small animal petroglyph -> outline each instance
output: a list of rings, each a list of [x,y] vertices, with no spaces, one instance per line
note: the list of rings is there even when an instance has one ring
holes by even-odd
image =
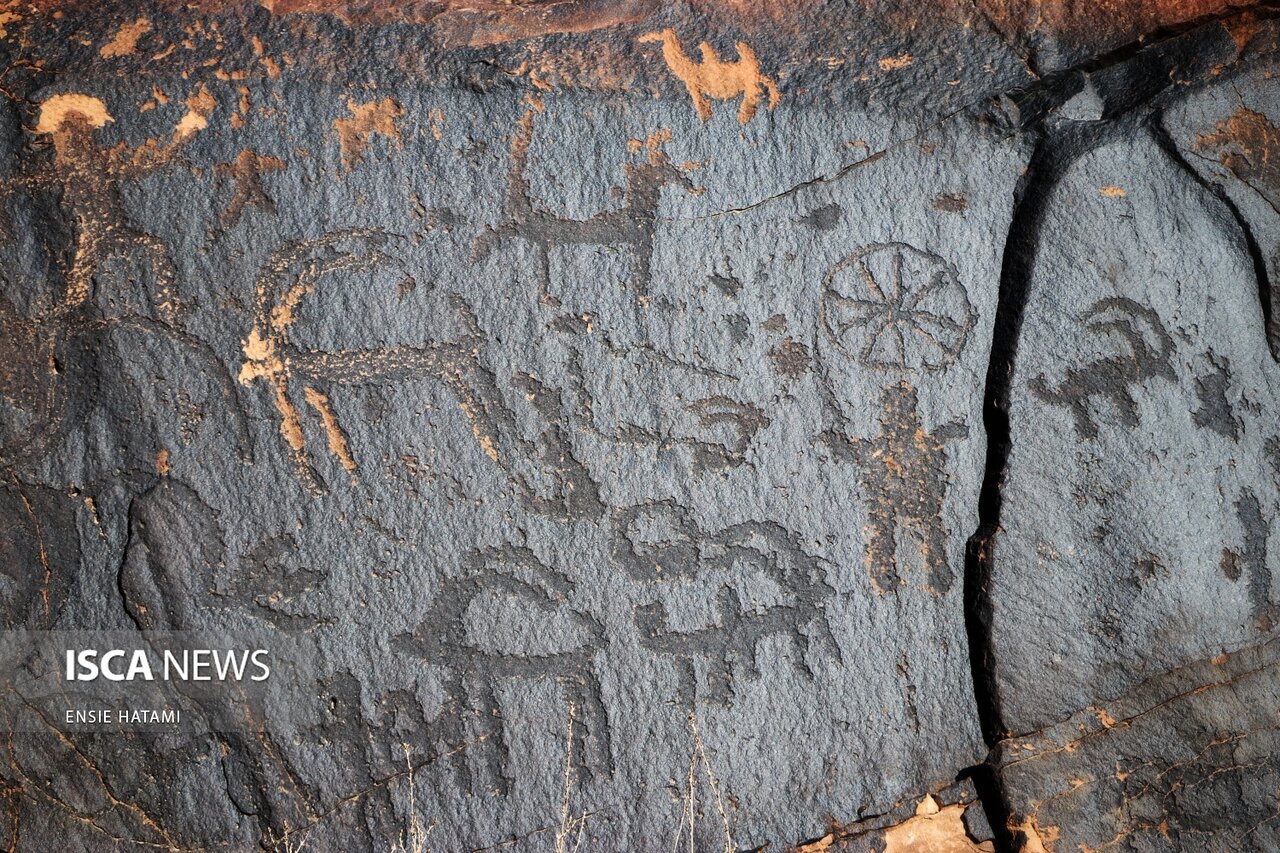
[[[456,747],[466,743],[477,743],[465,751],[453,750],[450,758],[464,788],[476,794],[468,756],[482,766],[483,782],[504,795],[510,788],[510,745],[497,690],[504,683],[544,680],[558,682],[568,704],[577,709],[582,724],[576,727],[572,752],[577,770],[589,777],[597,773],[609,777],[613,769],[609,722],[593,660],[606,641],[603,623],[570,604],[575,585],[562,573],[543,564],[530,550],[520,547],[487,548],[467,556],[460,574],[444,580],[418,629],[395,639],[394,646],[444,670],[445,705],[440,716],[428,726],[428,739]],[[529,631],[513,633],[529,640],[542,622],[553,619],[557,623],[556,637],[564,647],[542,648],[545,637],[535,641],[539,648],[493,648],[493,643],[477,639],[470,622],[485,605],[497,599],[506,599],[531,618]]]
[[[671,162],[661,145],[671,137],[669,133],[654,133],[646,143],[647,156],[643,162],[624,164],[626,186],[619,191],[623,205],[618,209],[604,211],[588,219],[581,220],[562,218],[539,206],[533,199],[526,171],[534,127],[534,111],[529,111],[521,118],[518,132],[512,142],[512,164],[504,207],[505,222],[495,227],[488,227],[475,241],[474,258],[478,262],[487,258],[496,243],[507,237],[519,237],[532,243],[536,249],[538,286],[541,303],[555,307],[559,302],[551,291],[549,260],[551,251],[557,246],[584,245],[629,248],[633,256],[632,287],[639,302],[647,300],[655,232],[662,187],[673,184],[693,193],[700,191],[680,169]]]
[[[1155,311],[1126,297],[1112,297],[1098,300],[1080,317],[1093,335],[1116,334],[1129,351],[1066,370],[1063,380],[1055,387],[1050,387],[1044,375],[1040,374],[1029,382],[1031,392],[1043,402],[1069,409],[1072,414],[1076,432],[1082,438],[1095,438],[1098,433],[1098,425],[1088,405],[1095,396],[1109,400],[1117,411],[1124,426],[1132,428],[1139,424],[1137,404],[1130,389],[1157,377],[1176,384],[1177,378],[1171,363],[1175,344]]]
[[[582,352],[576,350],[569,358],[569,383],[564,396],[568,405],[568,417],[582,430],[605,441],[634,448],[646,447],[661,449],[684,447],[690,451],[692,473],[698,474],[735,468],[745,463],[748,450],[756,436],[772,422],[762,408],[751,403],[739,401],[723,393],[711,394],[691,402],[676,412],[664,413],[670,421],[680,422],[688,432],[674,435],[674,430],[628,422],[605,425],[596,412],[596,396],[592,393]],[[619,363],[645,369],[660,369],[669,375],[676,373],[691,378],[705,378],[729,385],[732,380],[725,377],[706,377],[705,372],[643,348],[636,348],[629,353],[613,352]]]
[[[753,49],[743,41],[736,42],[737,60],[723,61],[707,41],[700,42],[701,61],[695,61],[685,53],[674,30],[669,28],[659,32],[651,32],[640,37],[639,42],[660,42],[664,59],[671,72],[685,84],[699,118],[705,122],[712,117],[712,108],[708,99],[727,100],[742,96],[738,117],[740,124],[745,125],[755,116],[762,99],[767,94],[767,105],[769,110],[776,108],[782,98],[775,81],[763,73],[758,59]]]
[[[875,589],[885,593],[905,583],[897,558],[900,533],[909,532],[915,538],[925,571],[927,589],[936,594],[945,594],[952,586],[955,575],[949,564],[946,551],[947,530],[942,517],[947,484],[947,457],[943,448],[948,440],[966,437],[969,429],[962,423],[949,423],[929,433],[919,419],[917,390],[905,380],[884,388],[881,400],[881,434],[873,439],[857,439],[833,430],[821,437],[836,460],[855,463],[860,469],[859,481],[869,501],[867,565]]]
[[[821,316],[824,332],[838,352],[864,366],[880,370],[942,371],[958,358],[976,321],[976,313],[954,268],[938,256],[899,242],[869,245],[847,256],[828,273],[823,286]]]
[[[247,208],[251,206],[273,214],[277,211],[275,202],[267,193],[262,183],[262,176],[267,173],[284,170],[287,164],[278,158],[261,155],[254,151],[247,149],[241,151],[234,161],[216,164],[215,172],[218,176],[230,178],[234,185],[233,195],[227,206],[219,216],[221,226],[228,229],[237,223]]]
[[[338,136],[341,157],[344,167],[349,170],[354,168],[363,160],[366,148],[374,134],[383,136],[397,145],[402,145],[401,135],[396,123],[403,114],[403,108],[393,99],[389,97],[363,104],[348,100],[349,118],[336,119],[333,124]]]
[[[692,630],[673,629],[666,606],[661,601],[637,607],[633,615],[642,647],[673,659],[678,669],[680,700],[689,707],[699,698],[726,704],[733,696],[735,679],[759,676],[755,651],[762,640],[775,636],[789,639],[796,652],[795,664],[811,677],[811,652],[821,648],[838,661],[842,658],[824,608],[836,591],[827,584],[820,561],[803,551],[794,535],[774,522],[748,522],[713,531],[702,531],[685,509],[671,500],[631,507],[616,514],[612,556],[634,581],[660,584],[679,580],[696,581],[718,571],[739,578],[759,575],[777,584],[788,600],[766,606],[744,601],[738,590],[726,584],[715,593],[713,624]]]
[[[389,251],[392,236],[371,230],[337,231],[317,240],[291,244],[276,253],[264,268],[257,285],[256,323],[244,343],[244,360],[239,378],[246,385],[262,379],[271,389],[280,421],[280,431],[296,473],[313,493],[325,492],[323,480],[313,464],[293,383],[301,385],[302,399],[318,416],[329,452],[355,482],[359,464],[325,387],[425,378],[439,379],[452,391],[482,451],[506,471],[520,501],[534,512],[565,518],[594,513],[600,505],[597,487],[573,454],[564,431],[552,421],[534,441],[522,438],[493,374],[478,360],[485,341],[471,310],[459,296],[448,294],[446,300],[453,316],[437,319],[462,331],[452,340],[376,348],[323,351],[300,348],[289,340],[302,302],[325,277],[348,271],[391,269],[402,279],[409,275],[401,260]]]

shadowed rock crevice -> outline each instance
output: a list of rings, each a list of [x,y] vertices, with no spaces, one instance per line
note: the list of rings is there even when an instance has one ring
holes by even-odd
[[[983,424],[987,439],[987,457],[978,506],[979,525],[967,544],[963,598],[976,705],[984,737],[992,750],[988,763],[967,771],[993,828],[998,851],[1024,850],[1030,836],[1013,822],[1013,808],[1002,769],[996,760],[1003,743],[1016,736],[1003,719],[1000,680],[996,674],[1000,652],[991,629],[992,605],[990,588],[993,538],[1000,533],[1004,479],[1013,440],[1008,409],[1020,338],[1046,207],[1061,178],[1080,158],[1106,144],[1148,134],[1177,165],[1227,207],[1239,229],[1254,270],[1269,344],[1275,358],[1277,342],[1272,290],[1266,263],[1248,220],[1220,186],[1206,180],[1190,166],[1162,122],[1162,110],[1198,87],[1171,88],[1170,80],[1197,79],[1193,68],[1206,69],[1210,55],[1222,52],[1223,38],[1207,37],[1219,49],[1206,52],[1204,27],[1232,20],[1234,14],[1216,16],[1171,30],[1144,35],[1140,40],[1000,97],[995,108],[997,119],[1038,140],[1014,194],[1012,219],[1007,231],[990,358],[984,391]],[[1274,17],[1275,9],[1258,10],[1262,17]]]

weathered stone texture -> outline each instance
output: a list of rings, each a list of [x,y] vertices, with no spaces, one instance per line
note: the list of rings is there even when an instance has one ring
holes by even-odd
[[[0,596],[6,628],[272,632],[312,644],[315,677],[250,712],[247,731],[121,735],[8,731],[0,825],[12,849],[250,849],[574,850],[745,849],[952,851],[1103,849],[1108,842],[1187,850],[1206,838],[1276,845],[1272,640],[1280,626],[1275,526],[1280,484],[1274,281],[1280,267],[1276,26],[1267,8],[1234,13],[1216,4],[1131,4],[1113,14],[986,3],[917,8],[621,2],[329,4],[306,1],[189,8],[166,4],[2,6],[0,292]],[[1160,789],[1176,766],[1198,793]]]

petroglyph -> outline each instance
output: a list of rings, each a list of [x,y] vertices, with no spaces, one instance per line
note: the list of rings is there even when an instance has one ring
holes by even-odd
[[[651,32],[640,37],[639,42],[659,42],[662,46],[662,56],[671,72],[685,85],[699,118],[705,122],[712,117],[712,109],[709,99],[726,100],[742,97],[738,113],[739,124],[746,125],[754,117],[763,98],[768,94],[767,107],[771,111],[780,104],[781,94],[773,78],[763,74],[759,61],[753,49],[746,42],[736,41],[737,60],[723,61],[712,46],[704,40],[698,46],[702,61],[695,61],[685,53],[674,30],[669,28],[659,32]]]
[[[575,770],[587,777],[612,775],[610,726],[593,660],[606,640],[603,623],[573,606],[574,584],[562,573],[545,565],[526,547],[485,548],[466,557],[460,574],[445,579],[419,627],[411,634],[395,638],[396,647],[444,670],[443,683],[446,699],[440,715],[427,727],[429,741],[455,745],[479,741],[466,755],[455,751],[449,758],[464,790],[477,791],[482,784],[505,794],[510,789],[510,741],[497,691],[502,682],[547,680],[558,683],[567,702],[581,715],[572,746]],[[516,626],[506,639],[521,639],[525,648],[494,647],[496,638],[488,636],[473,623],[484,609],[509,604],[503,612],[529,620],[525,627]],[[468,755],[480,765],[480,779],[473,779]],[[540,633],[539,626],[551,621],[558,627],[553,634]]]
[[[671,162],[661,145],[671,137],[666,131],[653,134],[645,143],[646,157],[641,163],[624,163],[625,187],[618,190],[623,204],[617,209],[604,211],[588,219],[580,220],[560,217],[542,207],[534,200],[526,173],[530,146],[533,137],[535,111],[529,110],[522,118],[511,146],[512,162],[503,209],[504,221],[496,227],[489,227],[475,240],[475,261],[484,261],[498,242],[508,237],[519,237],[533,244],[536,254],[539,295],[541,303],[554,307],[560,303],[551,290],[549,253],[558,246],[587,245],[628,248],[633,256],[632,287],[639,302],[647,303],[655,232],[662,187],[669,185],[678,186],[691,193],[699,191],[682,170]]]
[[[959,357],[976,322],[976,313],[954,268],[937,256],[900,242],[867,246],[846,257],[828,273],[823,286],[821,317],[824,333],[840,352],[863,366],[880,370],[937,371],[945,369]]]
[[[88,301],[102,264],[110,258],[129,258],[139,253],[149,265],[153,283],[155,310],[165,322],[177,323],[179,307],[175,287],[175,270],[167,249],[156,236],[133,227],[120,197],[120,183],[142,177],[169,164],[177,149],[204,126],[205,117],[217,105],[203,88],[188,103],[190,108],[175,127],[171,142],[162,145],[153,140],[131,149],[124,142],[108,150],[94,145],[93,134],[113,120],[101,99],[79,93],[55,94],[42,103],[35,130],[38,136],[48,136],[53,141],[53,161],[32,166],[3,183],[3,190],[37,192],[51,188],[60,191],[60,209],[76,234],[76,246],[70,266],[65,275],[65,288],[61,301],[39,312],[49,318],[77,310]]]
[[[234,188],[232,197],[219,217],[220,226],[227,228],[237,224],[248,207],[253,207],[272,214],[276,213],[276,204],[263,187],[262,176],[267,173],[285,170],[287,164],[278,158],[261,155],[254,151],[246,149],[239,153],[233,162],[220,163],[215,166],[215,174],[231,179]]]
[[[114,120],[101,99],[81,93],[56,94],[42,102],[34,130],[38,141],[52,140],[53,159],[28,165],[0,185],[0,191],[33,195],[55,192],[61,219],[73,234],[74,251],[59,254],[61,294],[36,298],[31,317],[22,316],[11,303],[0,304],[0,316],[17,337],[26,339],[27,352],[9,363],[4,384],[5,397],[23,412],[7,420],[0,460],[36,455],[60,437],[67,404],[64,375],[54,367],[71,346],[104,332],[112,323],[171,338],[206,362],[210,376],[220,381],[226,372],[205,343],[182,331],[175,271],[169,252],[158,237],[134,227],[121,197],[121,186],[167,166],[180,148],[194,134],[192,116],[205,116],[216,105],[202,88],[191,99],[168,144],[152,140],[133,148],[122,142],[111,149],[97,146],[93,133]],[[94,310],[95,289],[103,306],[123,299],[122,281],[105,266],[111,261],[127,262],[140,259],[149,278],[151,307],[158,320],[143,317],[135,307],[126,308],[121,316],[101,317]]]
[[[506,471],[520,501],[534,512],[565,518],[594,514],[600,506],[596,485],[572,451],[562,427],[551,421],[533,441],[521,437],[494,375],[479,360],[486,341],[471,310],[461,298],[450,294],[444,299],[454,316],[440,318],[441,324],[462,329],[454,340],[364,349],[324,351],[299,348],[290,340],[302,303],[325,278],[333,277],[349,289],[355,284],[340,276],[360,271],[391,270],[399,281],[411,277],[402,260],[390,251],[394,237],[371,229],[335,232],[317,240],[290,244],[277,251],[262,271],[257,284],[256,323],[245,340],[240,382],[248,385],[260,380],[269,386],[280,421],[280,433],[295,472],[310,490],[320,495],[327,489],[311,458],[301,412],[290,390],[296,381],[307,404],[319,414],[328,451],[355,484],[359,465],[325,387],[340,385],[365,385],[421,378],[437,378],[452,391],[482,452]]]
[[[674,630],[666,606],[660,601],[636,607],[634,619],[642,647],[672,659],[678,676],[678,699],[689,708],[700,699],[725,704],[732,699],[736,681],[760,676],[756,661],[756,646],[767,637],[783,637],[793,645],[795,665],[805,674],[812,677],[811,661],[818,650],[838,661],[843,660],[824,610],[835,591],[826,581],[822,563],[802,550],[796,537],[774,522],[748,522],[712,531],[701,530],[687,510],[671,500],[629,507],[615,515],[612,557],[634,581],[657,585],[682,580],[724,584],[714,593],[714,611],[706,626],[688,630]],[[786,602],[765,605],[745,599],[731,581],[757,575],[773,581],[787,596]]]
[[[366,149],[374,134],[383,136],[398,146],[403,144],[396,122],[403,114],[403,108],[390,97],[362,104],[348,100],[349,117],[334,120],[333,125],[338,135],[341,158],[345,168],[352,169],[363,161]]]
[[[1137,404],[1130,389],[1157,377],[1176,384],[1177,377],[1171,363],[1175,345],[1156,312],[1126,297],[1113,297],[1098,300],[1081,317],[1090,333],[1098,336],[1115,335],[1128,351],[1067,370],[1062,381],[1055,387],[1051,387],[1042,373],[1029,382],[1031,392],[1043,402],[1071,410],[1076,433],[1082,438],[1096,438],[1098,426],[1089,403],[1096,396],[1110,401],[1124,426],[1132,428],[1139,424]]]
[[[956,575],[947,558],[943,508],[948,484],[946,442],[968,436],[968,427],[961,422],[948,423],[930,432],[925,429],[918,410],[917,390],[905,380],[886,387],[881,398],[881,434],[873,439],[855,438],[834,429],[821,437],[836,461],[853,463],[860,468],[859,482],[869,503],[866,563],[874,588],[883,594],[907,583],[898,561],[900,535],[909,534],[915,539],[926,576],[925,587],[937,595],[945,594],[952,586]]]
[[[569,383],[563,398],[568,417],[575,426],[605,441],[626,447],[664,449],[683,446],[691,453],[691,469],[694,474],[736,468],[745,462],[748,449],[758,433],[772,422],[758,405],[736,400],[724,393],[712,394],[689,403],[677,411],[663,413],[666,419],[679,422],[685,434],[675,433],[675,426],[669,429],[629,422],[602,423],[589,382],[582,351],[575,349],[570,353],[568,361]],[[643,348],[608,353],[604,356],[637,370],[663,370],[668,376],[673,372],[684,373],[689,381],[705,380],[714,385],[732,385],[732,378],[706,375],[706,371],[699,371]]]

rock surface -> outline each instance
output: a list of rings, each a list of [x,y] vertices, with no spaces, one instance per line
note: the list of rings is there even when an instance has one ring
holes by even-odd
[[[5,5],[0,13],[3,238],[0,242],[0,546],[6,628],[147,635],[209,631],[306,643],[307,676],[245,709],[243,726],[128,733],[68,730],[8,686],[2,831],[12,850],[200,849],[619,850],[1073,850],[1125,843],[1166,849],[1276,841],[1275,666],[1280,448],[1275,279],[1280,272],[1278,33],[1271,9],[1137,2],[1097,20],[1071,7],[985,3],[859,10],[847,5],[593,2],[274,3]]]

